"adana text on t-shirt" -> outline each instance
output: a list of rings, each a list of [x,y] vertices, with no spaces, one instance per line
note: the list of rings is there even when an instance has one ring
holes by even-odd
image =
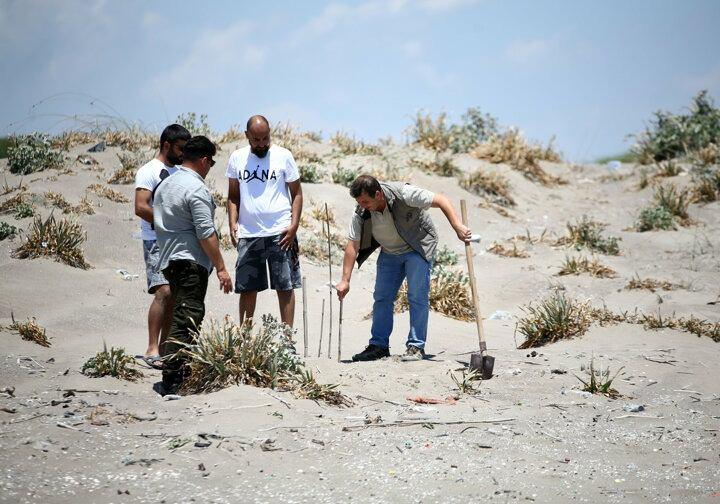
[[[299,171],[290,150],[272,144],[265,157],[261,158],[252,153],[249,146],[234,151],[229,158],[226,177],[239,180],[239,194],[240,198],[238,210],[237,236],[242,238],[272,236],[279,234],[291,224],[291,201],[287,183],[297,181],[299,177]]]
[[[162,170],[166,169],[171,176],[174,173],[179,169],[175,166],[168,166],[156,158],[154,158],[138,169],[135,179],[135,189],[145,189],[152,192],[162,180],[161,175]],[[156,233],[152,228],[151,224],[143,219],[140,219],[141,237],[144,240],[156,240]],[[153,206],[153,201],[151,198],[150,205]]]

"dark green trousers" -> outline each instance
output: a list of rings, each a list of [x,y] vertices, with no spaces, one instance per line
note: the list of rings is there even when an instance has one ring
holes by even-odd
[[[193,332],[199,330],[205,314],[205,306],[204,302],[207,290],[209,273],[204,267],[190,260],[173,260],[162,272],[168,281],[174,300],[173,316],[170,330],[167,340],[161,343],[161,354],[164,358],[163,375],[163,383],[167,385],[178,385],[183,381],[186,370],[186,358],[177,352],[183,347],[178,342],[191,344],[194,340]]]

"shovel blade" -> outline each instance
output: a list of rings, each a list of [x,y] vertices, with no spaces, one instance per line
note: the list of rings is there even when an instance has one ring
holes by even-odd
[[[471,354],[470,366],[470,370],[479,371],[481,374],[483,380],[487,380],[492,378],[493,374],[494,364],[495,358],[488,355],[484,355],[480,353]]]

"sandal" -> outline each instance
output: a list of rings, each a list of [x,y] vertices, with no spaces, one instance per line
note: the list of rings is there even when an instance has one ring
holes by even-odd
[[[163,369],[163,363],[162,358],[158,355],[149,356],[143,355],[136,355],[135,358],[145,363],[149,368],[161,370]]]

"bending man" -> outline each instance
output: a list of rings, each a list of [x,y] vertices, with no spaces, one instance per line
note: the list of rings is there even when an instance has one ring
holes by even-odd
[[[344,254],[342,279],[337,285],[338,298],[343,299],[348,293],[354,263],[357,259],[358,267],[380,246],[381,251],[378,257],[373,309],[373,318],[370,341],[365,350],[353,356],[353,361],[370,361],[389,356],[389,339],[393,328],[394,302],[403,280],[407,277],[410,318],[410,326],[403,360],[422,360],[425,356],[429,307],[430,272],[438,240],[436,229],[427,211],[431,207],[441,209],[461,241],[470,241],[471,231],[462,224],[449,200],[444,196],[408,184],[396,183],[381,183],[372,176],[362,174],[351,185],[350,194],[358,203],[349,228],[348,241]]]

